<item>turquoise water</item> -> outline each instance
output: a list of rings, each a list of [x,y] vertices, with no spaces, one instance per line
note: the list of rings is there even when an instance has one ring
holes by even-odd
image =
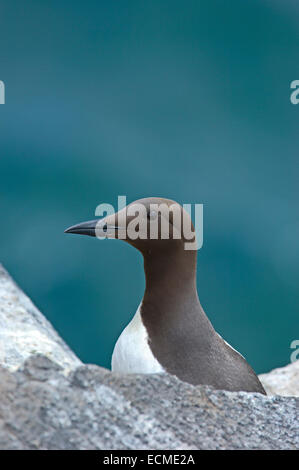
[[[93,218],[96,206],[103,201],[116,205],[118,195],[126,195],[129,202],[141,197],[162,196],[182,203],[204,203],[204,244],[198,255],[198,289],[202,304],[218,332],[247,358],[258,372],[289,363],[290,343],[299,337],[298,324],[298,140],[299,106],[290,104],[290,82],[299,78],[299,9],[296,2],[239,1],[141,2],[85,2],[43,1],[14,2],[3,0],[1,4],[0,31],[0,78],[6,86],[6,104],[0,106],[0,259],[83,361],[109,366],[113,346],[119,334],[138,306],[144,287],[142,260],[138,252],[123,242],[65,235],[63,230],[72,224]]]

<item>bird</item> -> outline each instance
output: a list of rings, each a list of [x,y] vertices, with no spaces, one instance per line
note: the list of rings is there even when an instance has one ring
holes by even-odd
[[[157,197],[148,197],[134,201],[117,212],[100,219],[92,220],[74,225],[65,230],[66,233],[87,235],[100,238],[110,238],[122,240],[136,248],[143,256],[145,279],[145,289],[142,301],[132,319],[122,332],[115,345],[112,356],[112,372],[127,374],[160,374],[167,373],[175,376],[182,381],[195,385],[206,385],[219,390],[266,393],[255,372],[242,355],[231,346],[217,333],[203,309],[198,296],[196,276],[197,264],[197,249],[186,249],[187,241],[196,242],[196,234],[189,214],[180,204],[173,200]],[[187,222],[191,228],[191,235],[185,235],[184,228]]]

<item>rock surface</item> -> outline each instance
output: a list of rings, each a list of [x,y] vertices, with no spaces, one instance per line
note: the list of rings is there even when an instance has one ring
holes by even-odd
[[[44,317],[14,283],[3,268],[0,268],[0,449],[227,449],[299,449],[299,399],[295,397],[265,396],[258,394],[217,391],[204,386],[194,387],[168,375],[119,375],[94,365],[83,365],[64,343]],[[297,391],[296,381],[289,381],[290,373],[296,377],[298,363],[280,371],[262,375],[263,382],[270,391],[272,377],[275,375],[273,391],[279,390],[278,383],[288,376],[288,381],[279,389]]]
[[[15,283],[0,263],[0,365],[6,367],[11,370],[15,370],[32,354],[39,353],[43,354],[59,364],[67,371],[81,364],[81,362],[58,335],[51,325],[31,301]]]
[[[94,365],[84,365],[71,372],[67,377],[61,373],[62,369],[44,356],[33,356],[25,362],[24,367],[13,374],[4,368],[0,369],[0,449],[294,449],[299,447],[299,398],[266,397],[259,394],[237,393],[215,391],[204,386],[195,387],[182,382],[170,375],[118,375]]]
[[[259,379],[260,379],[268,395],[296,396],[299,396],[299,360],[298,360],[284,367],[275,369],[268,373],[259,375]]]

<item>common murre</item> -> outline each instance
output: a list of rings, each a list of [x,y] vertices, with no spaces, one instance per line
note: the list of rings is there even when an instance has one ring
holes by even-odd
[[[65,232],[101,237],[122,239],[137,248],[143,254],[146,285],[143,299],[134,317],[119,337],[114,349],[112,359],[112,371],[124,373],[159,373],[168,372],[189,383],[210,385],[217,389],[265,393],[264,389],[255,373],[244,358],[217,334],[202,308],[198,297],[196,283],[197,250],[185,250],[186,239],[183,228],[183,221],[188,221],[192,227],[191,218],[178,203],[167,199],[157,198],[145,198],[131,203],[120,211],[107,217],[78,224],[68,228]],[[150,237],[153,220],[157,221],[158,231],[155,238]],[[145,210],[136,218],[136,207],[140,207]],[[152,210],[153,206],[164,207],[160,210]],[[165,226],[168,232],[168,238],[164,238]],[[181,219],[175,218],[177,213],[181,215]],[[175,208],[171,211],[166,214],[168,208]]]

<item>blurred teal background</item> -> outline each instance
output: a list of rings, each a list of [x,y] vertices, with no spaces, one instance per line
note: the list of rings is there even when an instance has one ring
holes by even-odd
[[[297,1],[276,0],[186,1],[26,1],[2,0],[0,7],[0,79],[6,84],[6,104],[0,107],[0,260],[83,361],[109,367],[113,345],[139,304],[144,288],[142,259],[138,252],[123,242],[65,235],[63,230],[72,224],[94,218],[95,207],[103,201],[116,205],[118,195],[127,195],[128,202],[151,195],[171,198],[183,203],[204,203],[204,245],[198,255],[198,289],[203,306],[218,332],[245,356],[258,373],[290,362],[290,342],[299,337],[298,324],[298,139],[299,107],[290,103],[290,82],[299,78],[299,5]]]

